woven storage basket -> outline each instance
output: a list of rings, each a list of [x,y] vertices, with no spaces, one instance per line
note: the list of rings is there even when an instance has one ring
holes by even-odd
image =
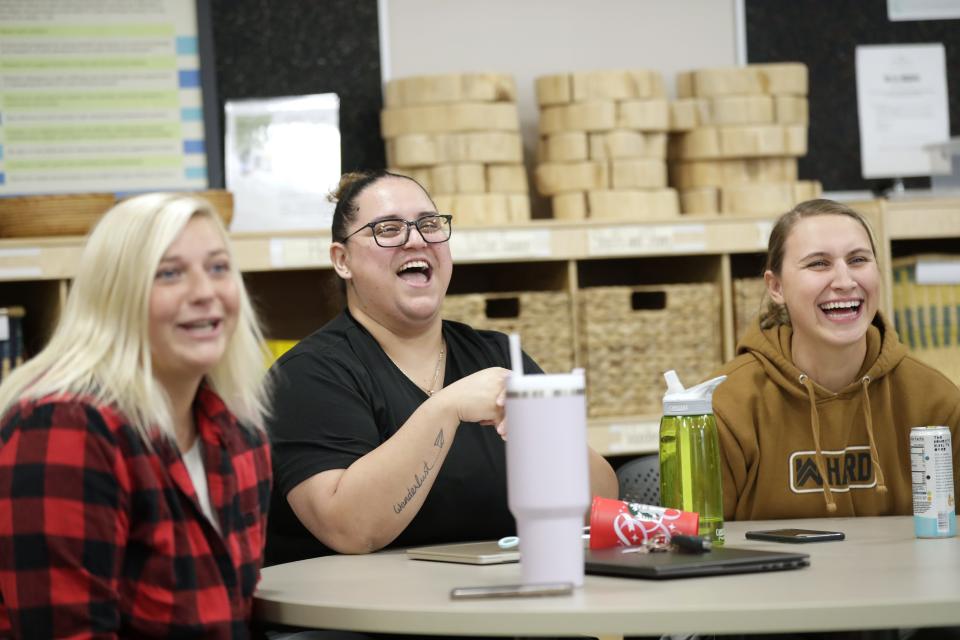
[[[581,291],[579,299],[581,361],[586,367],[590,417],[660,413],[665,386],[663,372],[675,368],[685,384],[691,385],[704,379],[721,365],[721,292],[716,283],[587,288]]]
[[[443,302],[443,317],[465,323],[476,329],[488,329],[507,333],[516,332],[520,334],[522,347],[540,366],[544,371],[552,373],[567,373],[573,368],[573,333],[570,295],[565,292],[514,292],[503,293],[448,295]],[[505,311],[514,317],[490,317],[498,315]]]
[[[743,278],[741,279],[734,279],[733,283],[736,343],[738,343],[748,328],[755,322],[759,312],[762,299],[767,287],[763,278]]]
[[[46,195],[0,198],[0,237],[34,237],[86,235],[102,215],[117,202],[113,193],[91,193],[83,194]],[[207,190],[192,193],[209,201],[216,209],[228,228],[233,214],[233,198],[230,192],[223,190]]]
[[[898,259],[893,262],[893,292],[894,322],[900,339],[915,356],[941,371],[956,383],[960,384],[960,301],[960,284],[916,284],[916,266],[922,255]],[[959,258],[942,258],[937,256],[938,261],[951,259],[960,262]]]

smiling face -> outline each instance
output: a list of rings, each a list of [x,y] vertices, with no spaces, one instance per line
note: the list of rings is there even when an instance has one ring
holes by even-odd
[[[238,283],[232,270],[230,257],[223,239],[213,222],[198,214],[192,218],[168,248],[158,266],[150,293],[149,310],[149,331],[154,376],[169,389],[187,382],[197,382],[219,362],[237,325],[239,302]]]
[[[879,300],[880,275],[867,231],[856,219],[842,215],[817,215],[800,219],[792,228],[785,242],[781,272],[779,276],[768,270],[765,275],[769,293],[774,301],[787,307],[794,330],[794,341],[814,349],[834,349],[861,344],[876,313]]]
[[[414,181],[399,177],[384,177],[366,187],[356,198],[357,212],[347,231],[348,235],[361,230],[342,243],[333,243],[331,250],[332,262],[340,277],[347,281],[348,306],[354,315],[364,315],[400,334],[439,321],[439,311],[452,274],[452,261],[448,242],[427,244],[416,228],[411,228],[406,244],[396,247],[381,247],[375,242],[372,229],[362,227],[368,223],[394,219],[414,221],[424,216],[437,214],[436,209],[424,190]]]

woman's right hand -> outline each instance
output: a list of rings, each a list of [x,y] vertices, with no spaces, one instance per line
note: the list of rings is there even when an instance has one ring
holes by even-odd
[[[503,421],[506,390],[506,381],[511,372],[507,368],[491,367],[465,377],[442,389],[434,398],[441,399],[450,404],[461,422],[471,422],[490,425],[498,425]]]

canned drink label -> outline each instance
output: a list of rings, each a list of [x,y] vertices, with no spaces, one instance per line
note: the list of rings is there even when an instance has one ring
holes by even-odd
[[[945,427],[918,427],[911,430],[910,441],[913,500],[916,534],[922,537],[955,535],[956,527],[956,512],[953,477],[951,437],[949,429]]]
[[[650,543],[659,538],[668,543],[674,534],[691,535],[698,535],[699,514],[674,509],[595,497],[592,503],[590,525],[590,549],[599,549],[620,546],[628,547]]]

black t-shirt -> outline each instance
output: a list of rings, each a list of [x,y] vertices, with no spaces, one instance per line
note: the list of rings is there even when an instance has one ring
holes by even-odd
[[[273,414],[269,427],[273,447],[274,483],[265,563],[274,564],[335,553],[316,539],[300,522],[286,500],[287,493],[303,481],[323,471],[346,468],[390,438],[429,396],[400,371],[370,334],[345,311],[281,357],[275,366],[277,377]],[[513,534],[516,526],[507,506],[505,445],[493,427],[462,422],[436,480],[418,514],[390,546],[411,546],[443,542],[491,539]],[[442,332],[447,346],[445,385],[491,366],[509,367],[508,339],[503,333],[475,330],[461,323],[444,321]],[[524,367],[526,373],[542,373],[538,366],[525,354]]]

